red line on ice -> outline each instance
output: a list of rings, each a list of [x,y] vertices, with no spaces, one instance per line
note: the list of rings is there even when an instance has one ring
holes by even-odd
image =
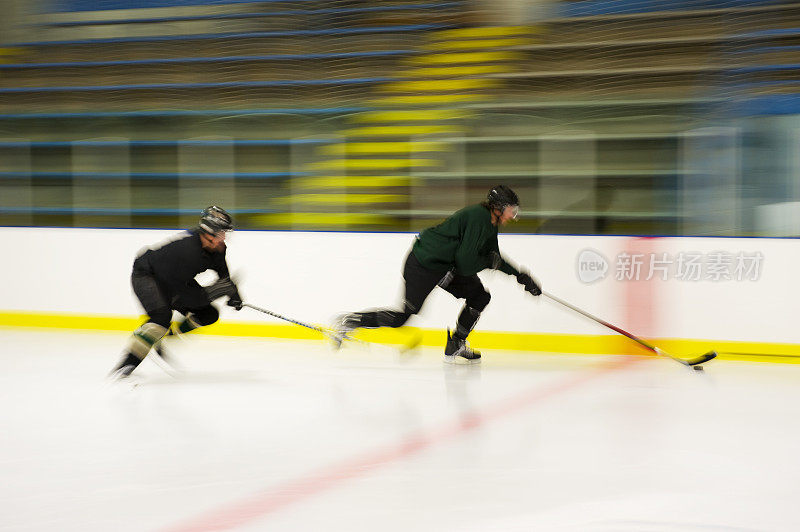
[[[269,515],[291,505],[330,489],[350,479],[364,475],[379,467],[394,463],[428,449],[438,444],[483,426],[493,421],[591,381],[611,371],[632,364],[641,358],[626,358],[616,360],[541,388],[533,389],[497,403],[483,411],[432,430],[411,434],[396,444],[376,449],[370,452],[360,453],[357,457],[263,491],[243,500],[200,515],[183,523],[167,528],[163,532],[201,532],[233,529]]]

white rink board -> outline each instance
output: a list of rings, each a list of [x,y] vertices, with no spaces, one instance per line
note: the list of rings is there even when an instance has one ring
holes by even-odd
[[[797,343],[800,339],[794,323],[795,298],[784,295],[795,286],[793,272],[800,257],[800,243],[792,239],[684,238],[641,239],[621,237],[527,235],[500,234],[500,250],[514,262],[528,266],[550,292],[624,328],[653,302],[655,315],[651,330],[634,332],[661,337]],[[235,231],[229,240],[228,261],[232,272],[242,274],[241,289],[246,301],[301,320],[326,323],[339,312],[400,305],[403,260],[416,235],[409,233],[371,233]],[[0,228],[8,252],[0,266],[5,283],[0,311],[35,311],[110,316],[137,316],[140,312],[129,285],[131,263],[139,249],[174,235],[177,231],[108,229]],[[679,280],[671,270],[666,281],[654,279],[646,290],[629,279],[616,280],[619,253],[643,248],[652,253],[709,253],[721,250],[734,257],[741,253],[761,253],[758,280],[698,281]],[[482,330],[576,334],[605,334],[609,331],[581,317],[523,292],[514,279],[498,272],[483,272],[481,276],[493,299],[477,326]],[[440,290],[435,290],[412,325],[428,328],[451,327],[462,304]],[[591,284],[580,281],[577,272],[578,255],[587,248],[606,256],[609,267],[606,277]],[[251,312],[224,310],[223,320],[256,322],[263,318]]]

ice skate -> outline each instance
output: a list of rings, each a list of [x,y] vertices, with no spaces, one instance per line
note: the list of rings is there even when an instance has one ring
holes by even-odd
[[[449,328],[447,334],[447,341],[445,349],[445,362],[455,364],[475,364],[480,363],[481,356],[480,352],[475,350],[468,346],[466,340],[451,336]]]
[[[120,367],[113,371],[109,376],[109,380],[114,381],[127,381],[135,368],[135,365],[127,364]]]

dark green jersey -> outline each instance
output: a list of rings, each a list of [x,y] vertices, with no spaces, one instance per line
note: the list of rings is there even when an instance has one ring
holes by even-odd
[[[412,249],[414,255],[425,268],[436,271],[447,271],[454,267],[456,274],[466,276],[472,275],[492,266],[491,252],[499,253],[497,237],[499,228],[492,224],[490,210],[479,204],[466,207],[458,211],[436,226],[424,230],[417,238]],[[503,259],[498,269],[510,275],[516,275],[520,272]]]

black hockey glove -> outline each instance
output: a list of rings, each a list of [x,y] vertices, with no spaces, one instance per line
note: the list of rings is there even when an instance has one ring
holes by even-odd
[[[530,293],[534,296],[539,296],[542,292],[540,284],[536,281],[526,272],[522,272],[517,275],[517,281],[524,286],[525,290]]]
[[[237,287],[233,280],[229,277],[218,279],[218,280],[205,288],[206,293],[209,301],[213,301],[221,297],[228,297],[227,305],[232,307],[237,310],[241,310],[243,303]]]
[[[230,296],[227,302],[227,305],[233,308],[238,311],[242,309],[243,307],[243,303],[241,300],[240,296],[236,295],[236,296]]]
[[[215,300],[225,296],[231,296],[236,290],[235,284],[233,282],[228,276],[217,280],[210,285],[203,287],[209,300],[213,302]]]
[[[227,305],[239,311],[243,308],[243,302],[238,290],[238,288],[235,283],[231,280],[231,286],[228,293],[228,298]]]

